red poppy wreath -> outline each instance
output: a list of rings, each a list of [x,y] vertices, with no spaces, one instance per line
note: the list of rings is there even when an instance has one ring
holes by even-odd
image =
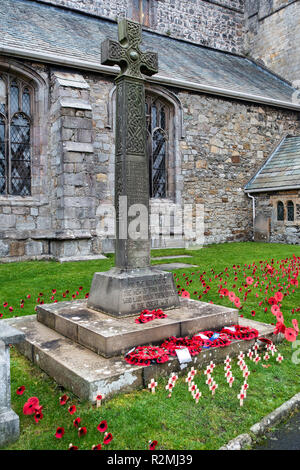
[[[135,323],[146,323],[153,320],[158,319],[166,318],[168,316],[160,309],[153,310],[151,311],[146,309],[142,311],[138,318],[135,319]]]
[[[138,346],[127,353],[124,358],[129,364],[134,365],[139,365],[148,366],[155,363],[165,363],[169,358],[167,351],[161,347],[151,346]]]
[[[259,333],[256,329],[245,326],[244,327],[239,325],[233,325],[233,327],[226,327],[221,330],[221,333],[225,333],[231,338],[237,340],[250,340],[258,337]]]

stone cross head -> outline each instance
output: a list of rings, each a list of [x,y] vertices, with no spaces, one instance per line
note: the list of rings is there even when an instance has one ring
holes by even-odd
[[[151,52],[142,52],[139,47],[142,40],[142,29],[141,24],[124,18],[118,21],[118,30],[119,42],[108,39],[103,42],[101,46],[101,63],[104,65],[119,65],[121,72],[119,76],[128,76],[138,78],[143,78],[142,74],[150,76],[158,72],[158,60],[157,53]]]

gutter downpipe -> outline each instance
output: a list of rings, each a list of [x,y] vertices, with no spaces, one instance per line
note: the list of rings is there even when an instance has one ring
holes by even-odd
[[[252,240],[254,240],[254,224],[256,213],[255,201],[255,197],[253,196],[249,193],[247,193],[248,197],[252,199],[252,204],[253,220],[253,235]]]

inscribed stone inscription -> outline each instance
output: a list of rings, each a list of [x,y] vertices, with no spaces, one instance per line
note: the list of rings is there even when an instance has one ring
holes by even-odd
[[[150,278],[147,280],[142,280],[128,279],[128,286],[126,292],[123,293],[122,302],[131,306],[132,309],[144,309],[146,304],[148,309],[160,308],[160,305],[165,305],[174,300],[174,288],[172,284],[172,280],[167,278],[159,277],[158,279]]]

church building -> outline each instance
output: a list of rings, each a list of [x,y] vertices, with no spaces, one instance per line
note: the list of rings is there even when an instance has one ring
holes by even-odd
[[[142,50],[158,52],[159,72],[146,81],[147,148],[149,160],[150,205],[162,204],[170,208],[187,204],[202,204],[204,208],[204,240],[205,244],[254,240],[300,244],[300,29],[300,1],[274,0],[0,0],[0,261],[39,259],[75,260],[96,258],[114,250],[114,239],[99,232],[101,206],[114,202],[115,107],[116,97],[114,80],[118,73],[118,67],[101,65],[101,43],[108,38],[116,40],[118,36],[117,18],[125,17],[143,23]],[[189,247],[188,237],[178,239],[172,235],[167,239],[153,239],[152,247]]]

